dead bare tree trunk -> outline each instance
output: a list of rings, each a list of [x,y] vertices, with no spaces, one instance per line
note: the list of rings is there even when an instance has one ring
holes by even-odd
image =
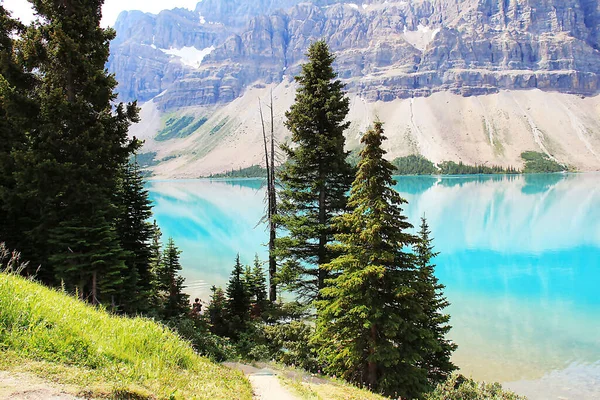
[[[274,147],[274,116],[272,94],[271,92],[270,114],[271,122],[270,155],[269,153],[267,136],[261,104],[259,99],[259,108],[262,127],[265,153],[265,158],[267,177],[267,220],[269,227],[269,241],[268,245],[269,257],[269,300],[274,303],[277,297],[276,284],[276,277],[277,269],[275,253],[276,225],[273,217],[277,214],[276,202],[275,179],[275,170],[274,166],[275,162]]]
[[[271,136],[271,155],[270,172],[268,181],[269,203],[269,272],[270,280],[269,295],[270,301],[275,302],[277,297],[276,290],[276,284],[275,279],[277,271],[277,265],[275,255],[276,226],[275,217],[277,214],[277,200],[275,182],[275,150],[274,127],[274,118],[273,95],[271,90],[270,97]]]

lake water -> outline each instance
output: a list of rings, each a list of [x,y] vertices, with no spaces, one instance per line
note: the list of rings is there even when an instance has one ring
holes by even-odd
[[[533,399],[600,399],[600,174],[548,175],[475,177],[398,177],[397,189],[409,202],[405,210],[413,224],[417,224],[421,215],[426,215],[434,235],[436,250],[442,252],[437,259],[437,275],[446,288],[453,328],[450,335],[458,345],[454,360],[464,374],[482,380],[502,382],[508,387]],[[149,185],[155,216],[165,237],[172,236],[183,252],[182,260],[189,293],[207,300],[210,285],[225,285],[238,251],[244,263],[251,263],[256,253],[264,260],[267,235],[263,225],[258,224],[264,212],[265,190],[260,180],[210,181],[206,180],[153,181]]]

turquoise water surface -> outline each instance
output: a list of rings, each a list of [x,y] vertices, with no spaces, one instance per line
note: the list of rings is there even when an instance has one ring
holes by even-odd
[[[534,399],[600,399],[600,174],[561,174],[556,175],[452,177],[398,177],[397,189],[409,202],[405,211],[412,223],[417,224],[420,216],[426,215],[434,235],[436,249],[441,252],[437,260],[437,275],[446,288],[453,328],[450,336],[459,346],[454,358],[464,374],[480,379],[504,382],[509,387]],[[210,285],[224,285],[232,268],[235,256],[239,252],[243,262],[251,263],[256,253],[265,260],[266,230],[259,223],[264,212],[265,191],[261,180],[210,181],[206,180],[154,181],[149,185],[155,216],[165,237],[172,236],[183,252],[182,260],[189,293],[207,300]]]

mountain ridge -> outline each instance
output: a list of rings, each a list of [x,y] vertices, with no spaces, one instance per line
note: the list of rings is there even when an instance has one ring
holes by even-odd
[[[548,100],[563,96],[558,112],[564,118],[541,135],[537,126],[553,116],[541,115],[535,120],[517,104],[501,103],[498,110],[520,120],[516,143],[528,143],[524,135],[534,137],[533,145],[512,149],[512,143],[490,140],[471,150],[469,145],[440,146],[447,157],[428,154],[433,161],[449,160],[519,166],[520,160],[512,155],[527,150],[541,151],[581,170],[600,170],[599,127],[593,116],[599,113],[595,105],[599,88],[600,56],[600,2],[596,0],[421,0],[391,2],[380,0],[367,0],[359,4],[329,1],[262,0],[254,4],[244,0],[207,0],[199,3],[195,11],[179,9],[167,10],[155,15],[132,12],[122,14],[116,24],[117,36],[108,68],[118,77],[120,100],[150,102],[160,116],[158,125],[142,119],[142,130],[152,131],[144,137],[153,138],[165,125],[165,116],[189,111],[208,120],[190,135],[199,138],[222,122],[211,122],[211,117],[226,108],[233,135],[244,141],[243,135],[260,127],[234,128],[232,122],[247,114],[230,106],[238,103],[251,108],[248,95],[265,87],[293,86],[293,75],[298,74],[308,43],[324,37],[337,56],[336,68],[351,97],[361,99],[371,109],[381,108],[380,103],[401,104],[425,98],[429,108],[438,108],[435,94],[453,94],[452,101],[471,105],[473,112],[482,114],[478,129],[466,129],[473,135],[489,136],[491,128],[478,103],[506,97],[501,93],[508,91],[525,101],[531,96],[521,92],[533,90],[548,93]],[[418,128],[412,127],[413,151],[427,152],[427,141],[447,142],[442,127]],[[164,151],[171,149],[169,156],[209,154],[195,146],[183,148],[181,144],[192,139],[179,138],[162,143]],[[201,168],[204,173],[222,172],[222,166],[243,167],[257,157],[240,155],[230,163],[206,161],[208,168]],[[465,123],[450,116],[441,116],[449,136],[461,137],[455,131]],[[573,113],[571,96],[580,97],[588,114]],[[582,143],[583,155],[561,147],[571,143]],[[528,107],[548,109],[544,96],[533,95],[539,102]],[[350,139],[360,132],[351,131],[348,136],[350,149],[356,141]],[[213,135],[210,140],[217,150],[227,142],[216,142]],[[294,92],[289,92],[282,104],[291,104]],[[400,140],[390,146],[397,147],[412,141]],[[499,130],[508,129],[503,122],[495,122]],[[400,149],[393,155],[406,155],[407,149]],[[547,137],[562,145],[544,143]],[[559,126],[565,127],[565,132],[554,132]],[[238,124],[245,127],[253,117]],[[465,102],[459,99],[471,97],[475,100]],[[189,59],[179,57],[185,50]],[[196,175],[190,169],[184,176]]]

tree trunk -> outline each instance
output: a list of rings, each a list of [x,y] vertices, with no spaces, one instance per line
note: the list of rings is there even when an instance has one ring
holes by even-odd
[[[262,127],[267,178],[267,220],[269,227],[269,241],[268,245],[269,255],[269,299],[272,303],[276,301],[276,285],[275,281],[276,269],[276,260],[274,255],[276,234],[273,218],[275,206],[274,205],[274,158],[273,153],[274,149],[273,140],[273,105],[271,99],[271,155],[269,156],[268,144],[261,104],[259,99],[259,109]]]
[[[369,360],[367,368],[368,368],[367,374],[368,374],[367,378],[367,382],[371,390],[375,390],[377,383],[377,364],[373,360]],[[375,344],[377,340],[377,329],[375,325],[372,325],[370,331],[370,345],[369,354],[372,358],[375,352]]]
[[[325,280],[327,277],[327,271],[322,268],[323,265],[327,263],[326,256],[327,234],[325,230],[322,230],[319,237],[318,260],[318,287],[319,291],[325,287]],[[326,225],[326,214],[324,178],[324,173],[320,172],[320,176],[321,182],[319,190],[319,216],[318,221],[321,226]],[[316,296],[320,298],[320,295]]]
[[[96,305],[98,304],[97,295],[97,273],[95,270],[92,274],[92,304]]]
[[[268,185],[269,195],[270,201],[269,206],[270,210],[269,229],[270,233],[269,240],[269,281],[270,285],[269,292],[269,298],[271,302],[275,302],[277,297],[275,277],[277,272],[277,268],[276,259],[274,253],[275,249],[276,231],[276,226],[274,218],[277,213],[277,196],[275,182],[275,156],[274,123],[274,115],[272,91],[271,90],[270,106],[271,128],[271,142],[270,167]]]

